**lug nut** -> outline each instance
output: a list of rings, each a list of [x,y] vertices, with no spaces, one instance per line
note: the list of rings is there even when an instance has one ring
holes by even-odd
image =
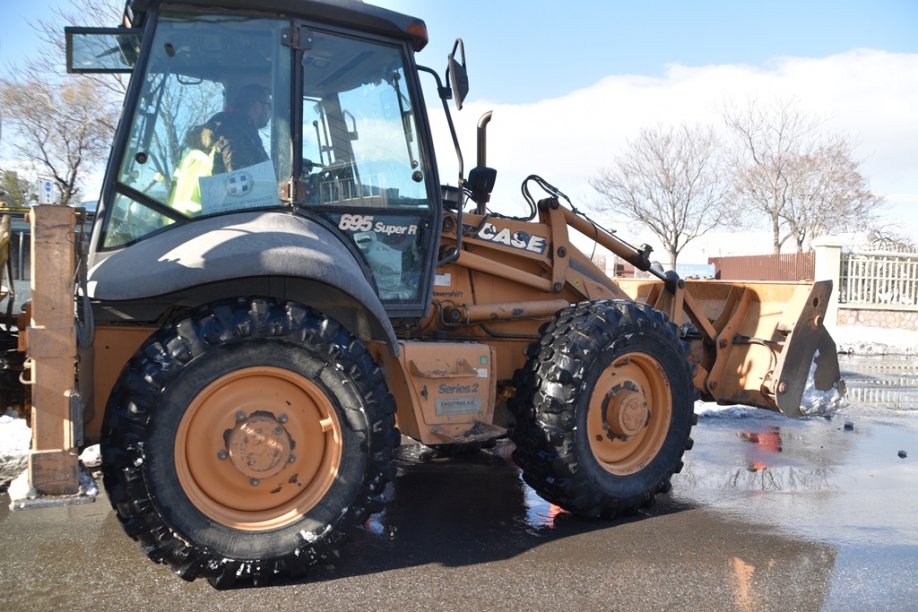
[[[254,487],[259,485],[261,483],[260,482],[258,479],[254,478],[251,479],[250,480],[250,485]]]
[[[294,463],[296,460],[296,458],[294,454],[291,454],[288,459],[288,463]]]
[[[239,422],[243,421],[246,417],[245,413],[242,411],[238,411],[235,416],[237,422]]]
[[[287,415],[282,413],[278,417],[278,421],[283,424],[287,422],[288,421],[288,417]]]
[[[217,455],[218,459],[223,460],[227,459],[228,457],[228,452],[222,449],[218,451]]]

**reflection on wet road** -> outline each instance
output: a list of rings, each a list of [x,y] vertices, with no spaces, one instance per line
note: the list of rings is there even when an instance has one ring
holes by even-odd
[[[855,403],[897,410],[918,410],[918,361],[912,356],[866,357],[865,356],[838,356],[842,375],[846,382],[849,400]]]
[[[918,502],[918,367],[912,358],[840,357],[849,403],[833,416],[790,419],[774,413],[739,408],[700,410],[701,418],[693,433],[696,443],[693,451],[687,454],[683,472],[674,478],[671,498],[701,507],[714,507],[752,525],[775,525],[806,540],[830,544],[835,552],[830,584],[822,610],[914,610],[918,569],[918,524],[913,515]]]
[[[347,552],[347,558],[359,558],[357,565],[343,558],[332,576],[315,577],[316,585],[332,578],[355,577],[370,569],[388,574],[419,568],[425,572],[424,588],[434,588],[444,568],[461,572],[452,578],[467,585],[466,573],[490,572],[502,576],[504,596],[469,601],[470,609],[564,609],[567,602],[586,610],[598,609],[819,610],[826,599],[837,553],[834,545],[786,533],[769,521],[759,524],[747,521],[741,513],[716,509],[725,502],[712,503],[688,496],[668,495],[647,512],[633,518],[611,522],[579,519],[537,497],[523,482],[516,467],[508,459],[512,446],[502,445],[493,451],[463,458],[432,460],[414,446],[401,450],[399,474],[389,491],[389,509],[371,520],[366,533]]]
[[[274,609],[521,610],[823,610],[914,610],[918,594],[918,461],[918,410],[854,401],[835,416],[792,419],[762,410],[721,408],[703,414],[692,434],[696,442],[670,492],[638,517],[610,522],[578,519],[538,498],[522,481],[507,444],[471,456],[442,459],[420,445],[399,449],[397,478],[386,489],[387,509],[373,517],[338,557],[323,561],[303,582],[218,593],[203,581],[183,583],[165,568],[151,563],[123,533],[106,500],[87,506],[9,513],[7,495],[0,495],[0,610],[96,609],[101,610],[148,609],[255,610]],[[914,377],[872,366],[849,366],[849,388]],[[906,384],[898,390],[912,400]]]

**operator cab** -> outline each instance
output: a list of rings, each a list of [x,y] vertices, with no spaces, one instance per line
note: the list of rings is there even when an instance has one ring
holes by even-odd
[[[90,249],[90,265],[103,261],[112,254],[199,220],[243,212],[278,212],[299,215],[335,231],[368,272],[383,305],[423,306],[435,263],[440,215],[440,189],[426,117],[414,110],[424,106],[412,53],[426,44],[426,28],[422,21],[364,4],[282,0],[259,3],[254,11],[232,11],[213,0],[193,6],[154,2],[133,2],[132,28],[102,29],[68,28],[68,67],[75,72],[132,72],[132,81],[106,176]],[[338,23],[361,24],[361,29],[340,27]],[[323,15],[322,23],[308,15]]]

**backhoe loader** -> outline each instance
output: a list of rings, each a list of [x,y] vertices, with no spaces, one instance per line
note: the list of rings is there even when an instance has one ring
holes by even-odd
[[[67,28],[67,65],[71,72],[132,74],[91,233],[69,207],[39,206],[30,211],[33,235],[32,297],[17,320],[34,437],[27,477],[33,495],[12,499],[15,509],[83,499],[77,451],[100,441],[104,490],[122,525],[147,555],[189,581],[201,576],[220,588],[298,575],[335,552],[350,532],[383,507],[383,487],[395,476],[391,457],[403,434],[431,447],[471,449],[508,436],[525,481],[547,500],[579,516],[611,518],[632,515],[668,491],[691,443],[695,399],[744,404],[798,416],[807,375],[826,393],[841,385],[834,344],[822,323],[832,285],[828,282],[785,284],[686,281],[651,267],[649,247],[634,248],[577,211],[559,190],[536,176],[525,181],[530,216],[501,215],[489,200],[497,172],[486,165],[486,114],[479,122],[478,164],[466,176],[448,101],[460,109],[468,91],[464,44],[456,40],[443,75],[414,61],[428,40],[425,22],[353,0],[130,0],[119,28]],[[441,185],[421,82],[435,84],[460,165],[456,185]],[[226,163],[226,121],[243,121],[266,112],[266,126],[250,125],[264,150],[263,161],[239,168]],[[571,242],[576,231],[651,276],[644,280],[612,280]],[[528,188],[537,186],[548,196],[536,201]]]

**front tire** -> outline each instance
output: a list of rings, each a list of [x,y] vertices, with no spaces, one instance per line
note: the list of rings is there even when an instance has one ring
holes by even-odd
[[[544,499],[581,516],[610,518],[630,515],[654,503],[656,494],[669,492],[671,475],[681,470],[683,452],[692,446],[690,431],[695,421],[692,371],[675,325],[667,322],[664,315],[642,304],[609,300],[585,303],[562,310],[543,332],[541,341],[530,346],[528,364],[516,374],[517,395],[508,404],[516,420],[510,434],[517,447],[512,457],[523,470],[523,478]]]
[[[334,321],[303,305],[266,299],[235,299],[204,306],[167,324],[141,347],[122,373],[111,394],[102,429],[103,475],[109,498],[128,534],[139,540],[153,561],[169,563],[184,580],[206,577],[217,587],[230,587],[238,578],[264,583],[268,578],[300,576],[306,568],[336,551],[350,528],[363,523],[369,514],[382,508],[381,489],[394,474],[389,458],[400,437],[394,427],[394,401],[388,393],[382,372],[359,340]]]

